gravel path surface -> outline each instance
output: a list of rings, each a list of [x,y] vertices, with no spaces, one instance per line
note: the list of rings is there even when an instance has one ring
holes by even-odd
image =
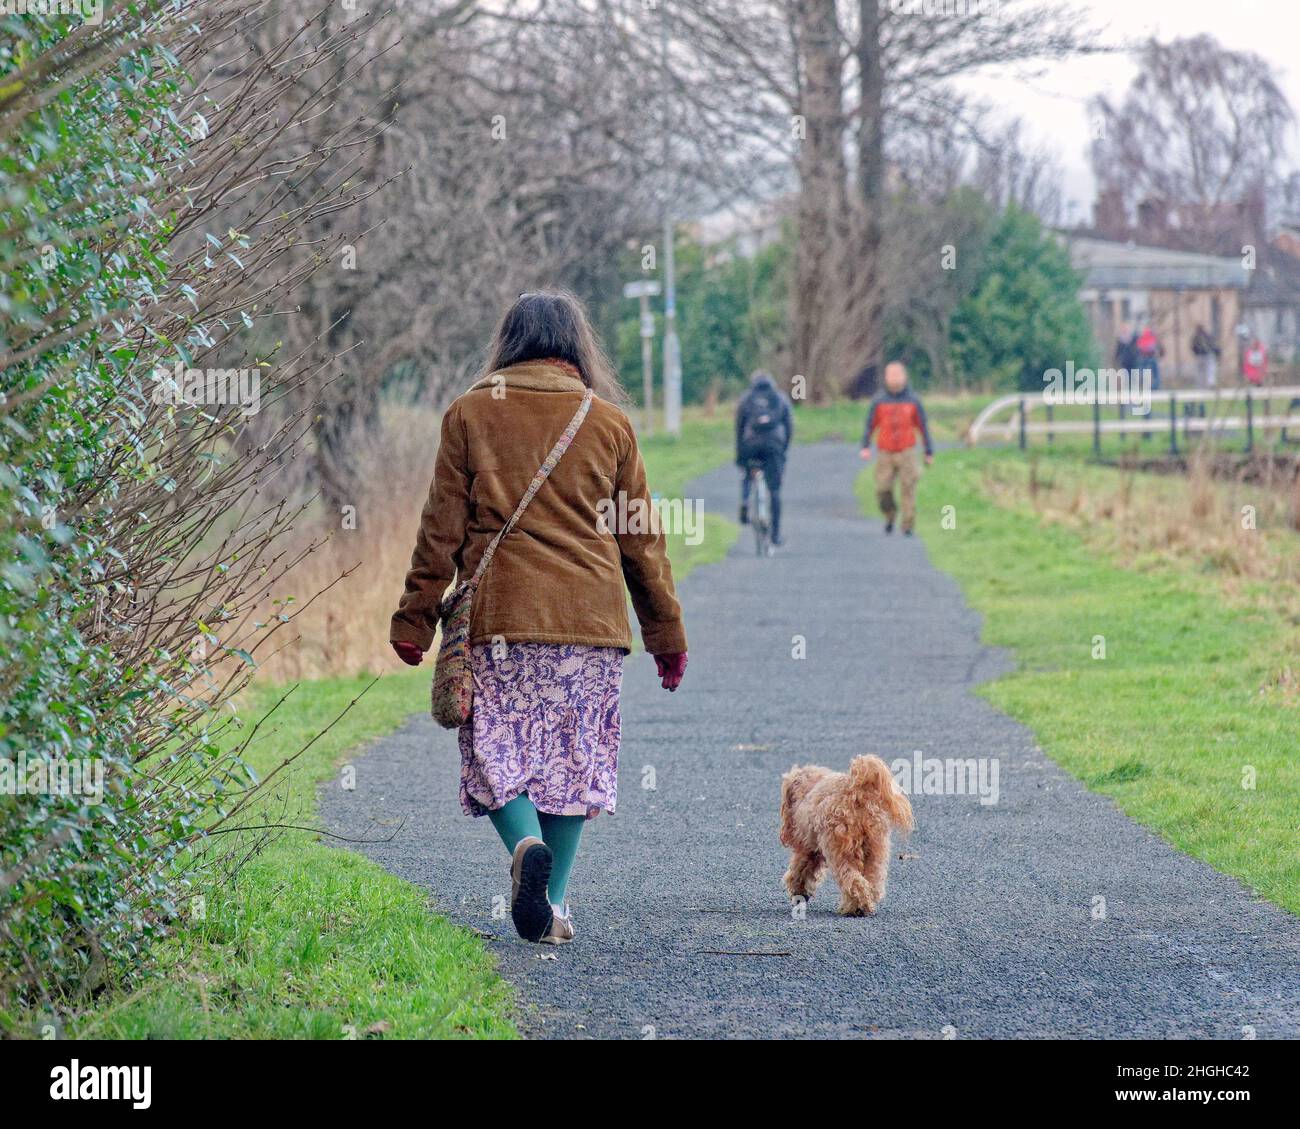
[[[1030,733],[971,693],[974,685],[1007,669],[1007,658],[979,643],[979,617],[967,607],[955,583],[930,565],[920,540],[883,536],[879,522],[860,516],[851,487],[859,465],[854,449],[828,444],[795,449],[786,483],[788,546],[771,560],[757,560],[745,535],[724,563],[698,569],[680,585],[690,642],[690,667],[680,692],[662,692],[644,653],[627,659],[618,814],[589,824],[570,890],[579,939],[565,948],[535,947],[518,940],[499,906],[510,895],[506,855],[487,820],[469,820],[458,811],[455,738],[422,716],[357,755],[356,791],[322,788],[322,818],[332,831],[390,839],[361,848],[382,866],[427,889],[439,910],[485,934],[524,1004],[519,1025],[533,1037],[1243,1037],[1300,1035],[1300,921],[1169,846],[1071,779],[1042,754]],[[796,921],[779,882],[787,860],[776,834],[780,774],[797,762],[843,767],[860,751],[910,759],[916,749],[937,758],[986,758],[999,766],[997,803],[969,795],[913,795],[918,831],[896,843],[888,896],[875,918],[839,919],[830,879]],[[738,482],[730,467],[694,484],[709,508],[733,516]]]

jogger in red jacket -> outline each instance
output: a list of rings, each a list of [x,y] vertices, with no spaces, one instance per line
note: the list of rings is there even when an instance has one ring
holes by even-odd
[[[895,478],[901,483],[901,522],[904,535],[911,535],[915,524],[915,493],[919,470],[914,452],[917,432],[922,436],[926,465],[933,462],[933,449],[923,406],[909,387],[906,367],[901,362],[891,362],[884,371],[885,389],[870,402],[860,455],[866,461],[872,457],[871,442],[875,433],[878,450],[875,478],[878,501],[886,521],[885,532],[892,533],[898,507],[895,502],[893,490]]]

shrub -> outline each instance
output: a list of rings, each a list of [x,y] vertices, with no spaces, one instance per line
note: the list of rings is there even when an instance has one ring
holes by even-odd
[[[233,31],[255,31],[260,5],[196,0],[145,0],[107,9],[101,26],[81,26],[75,18],[26,14],[0,18],[0,362],[0,682],[0,1010],[92,992],[113,970],[135,966],[149,940],[179,911],[193,867],[236,861],[250,848],[239,836],[259,789],[242,762],[228,704],[255,666],[254,654],[293,616],[288,604],[263,624],[250,615],[293,564],[276,546],[295,515],[263,492],[278,462],[292,455],[308,410],[282,413],[250,441],[244,405],[170,396],[164,373],[240,365],[250,374],[268,372],[269,356],[248,354],[247,336],[266,294],[280,295],[304,271],[286,252],[303,223],[343,200],[345,184],[315,190],[301,203],[294,182],[259,171],[284,128],[273,129],[276,104],[345,41],[341,30],[316,37],[286,62],[290,40],[253,51]],[[279,362],[265,405],[306,380],[302,364]],[[295,154],[304,180],[330,160],[330,149]]]

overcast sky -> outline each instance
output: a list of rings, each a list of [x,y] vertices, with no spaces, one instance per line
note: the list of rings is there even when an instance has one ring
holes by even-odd
[[[1151,35],[1167,40],[1208,32],[1232,49],[1253,51],[1266,59],[1275,69],[1292,104],[1300,115],[1300,0],[1075,0],[1076,6],[1090,13],[1094,24],[1108,31],[1107,39],[1119,41]],[[1119,54],[1054,64],[1025,81],[992,74],[968,79],[964,86],[1000,106],[1010,107],[1025,120],[1032,136],[1055,149],[1065,170],[1066,196],[1075,209],[1066,219],[1080,223],[1090,219],[1093,185],[1086,154],[1090,134],[1086,105],[1092,95],[1103,91],[1117,98],[1126,90],[1136,71],[1129,55]],[[1300,154],[1294,130],[1291,140],[1292,153]]]

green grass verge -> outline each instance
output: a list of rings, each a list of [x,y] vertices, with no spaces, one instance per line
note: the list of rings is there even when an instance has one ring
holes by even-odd
[[[688,484],[694,479],[732,461],[734,454],[734,431],[729,410],[721,409],[711,418],[695,410],[684,419],[682,438],[675,439],[661,432],[640,441],[652,493],[667,498],[686,498]],[[683,532],[671,532],[666,539],[675,578],[678,582],[698,565],[715,563],[725,557],[738,532],[738,526],[719,515],[705,514],[699,536],[688,538]]]
[[[513,1037],[511,991],[495,974],[493,959],[480,940],[432,912],[422,891],[354,853],[327,846],[310,832],[288,831],[244,867],[233,885],[196,883],[194,890],[205,902],[202,920],[188,922],[152,950],[156,967],[138,983],[108,994],[91,1012],[73,1016],[66,1026],[70,1036],[104,1038],[188,1038]],[[426,671],[386,674],[275,782],[275,800],[267,812],[278,823],[309,823],[314,817],[316,783],[333,775],[346,751],[396,728],[419,700]],[[369,683],[369,678],[303,682],[272,716],[247,754],[252,767],[264,775],[324,729]],[[256,693],[241,714],[259,718],[285,691],[268,687]]]
[[[1019,670],[981,689],[991,702],[1032,729],[1046,752],[1089,787],[1112,797],[1129,816],[1154,829],[1177,847],[1248,884],[1265,898],[1300,914],[1300,858],[1295,849],[1296,812],[1300,809],[1300,764],[1295,755],[1300,716],[1294,706],[1261,692],[1294,652],[1295,628],[1226,604],[1213,581],[1176,568],[1129,571],[1089,548],[1075,533],[1039,522],[1033,515],[998,507],[982,495],[979,469],[991,459],[1020,457],[1013,453],[945,451],[922,478],[918,501],[918,528],[936,565],[958,578],[973,606],[985,616],[984,640],[1014,650]],[[874,509],[869,472],[857,484],[865,510]],[[954,506],[956,529],[941,527],[945,506]],[[1097,637],[1104,637],[1105,658],[1093,658]]]

